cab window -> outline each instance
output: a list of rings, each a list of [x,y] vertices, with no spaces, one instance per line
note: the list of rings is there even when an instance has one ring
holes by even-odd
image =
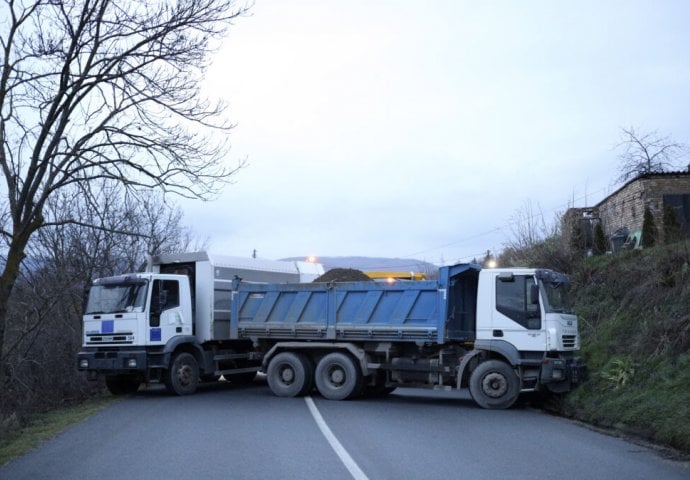
[[[150,315],[150,326],[155,327],[160,326],[160,314],[164,311],[173,308],[179,307],[180,303],[179,290],[179,282],[175,280],[154,280],[152,289]]]
[[[496,281],[496,310],[527,329],[541,329],[541,323],[538,298],[532,291],[538,287],[533,276],[520,275],[516,275],[508,278],[504,278],[498,277]]]

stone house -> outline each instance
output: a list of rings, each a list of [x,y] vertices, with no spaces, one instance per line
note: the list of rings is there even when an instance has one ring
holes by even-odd
[[[605,237],[611,241],[610,249],[615,251],[625,247],[633,248],[639,246],[645,208],[649,208],[658,230],[658,237],[663,243],[663,214],[666,206],[672,207],[684,238],[690,237],[690,172],[667,172],[643,174],[629,181],[614,192],[592,207],[568,209],[563,219],[566,230],[572,232],[577,221],[587,243],[591,247],[593,227],[600,221]]]

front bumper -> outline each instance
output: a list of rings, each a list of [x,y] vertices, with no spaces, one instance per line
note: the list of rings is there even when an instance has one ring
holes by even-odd
[[[583,382],[586,378],[587,372],[586,366],[580,357],[560,357],[556,358],[546,357],[541,368],[540,379],[540,383],[545,386],[551,391],[555,393],[563,393],[571,390],[573,386]]]
[[[145,372],[148,368],[148,361],[147,352],[143,350],[125,350],[105,351],[97,350],[95,351],[83,351],[78,353],[77,358],[77,364],[78,370],[82,371],[93,372],[97,374],[121,374]]]

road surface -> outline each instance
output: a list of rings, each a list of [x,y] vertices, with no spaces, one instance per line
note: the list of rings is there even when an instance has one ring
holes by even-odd
[[[253,385],[239,388],[223,382],[203,387],[195,396],[170,397],[161,389],[151,388],[124,399],[75,426],[22,457],[0,467],[0,480],[93,479],[103,480],[192,478],[197,479],[502,479],[685,479],[690,478],[688,465],[664,459],[646,448],[590,430],[570,421],[525,408],[496,411],[479,410],[465,394],[399,389],[387,398],[339,402],[327,401],[316,395],[305,398],[280,398],[273,396],[261,378]]]

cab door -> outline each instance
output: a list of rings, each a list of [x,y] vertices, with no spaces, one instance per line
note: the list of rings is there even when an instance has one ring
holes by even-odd
[[[178,280],[159,279],[155,279],[152,284],[152,291],[150,299],[149,318],[149,325],[147,339],[147,344],[152,345],[156,345],[165,344],[170,338],[183,333],[183,320],[182,309],[180,305],[180,286]]]
[[[493,339],[506,341],[512,344],[520,351],[544,351],[546,339],[539,300],[539,291],[537,282],[532,274],[515,274],[497,274],[495,282],[495,303],[492,315],[492,330],[491,334]]]

